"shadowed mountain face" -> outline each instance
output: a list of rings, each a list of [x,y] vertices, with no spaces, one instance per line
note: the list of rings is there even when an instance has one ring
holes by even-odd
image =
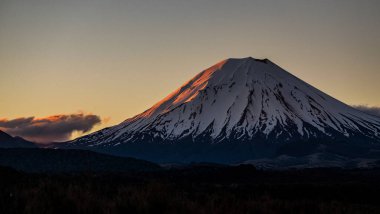
[[[225,60],[203,71],[175,91],[146,111],[117,125],[80,138],[61,146],[67,148],[84,148],[121,155],[127,155],[162,162],[173,162],[210,161],[231,163],[263,158],[269,158],[276,157],[284,145],[305,142],[310,143],[307,155],[317,152],[325,153],[330,144],[336,144],[343,147],[347,144],[354,145],[366,148],[368,154],[371,150],[371,145],[380,143],[380,118],[365,113],[351,107],[333,98],[304,82],[281,68],[267,59],[261,60],[250,58]],[[295,150],[299,150],[296,145]]]
[[[19,137],[13,137],[6,133],[2,131],[0,131],[0,148],[37,148],[37,146],[33,143],[25,140]]]

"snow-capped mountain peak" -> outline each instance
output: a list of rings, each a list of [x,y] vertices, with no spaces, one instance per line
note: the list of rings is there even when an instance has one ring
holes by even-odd
[[[207,142],[216,143],[236,141],[253,142],[259,139],[274,142],[315,139],[343,139],[363,137],[377,142],[380,138],[380,118],[363,113],[329,96],[294,76],[267,59],[256,59],[249,57],[241,59],[230,59],[224,60],[205,70],[200,73],[146,111],[117,125],[73,141],[72,144],[85,144],[91,146],[115,146],[131,142],[150,141],[177,143],[183,139],[195,141],[202,139]]]

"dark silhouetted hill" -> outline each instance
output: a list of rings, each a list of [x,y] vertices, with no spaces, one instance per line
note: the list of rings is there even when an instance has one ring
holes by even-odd
[[[0,165],[13,168],[17,170],[28,172],[50,172],[54,173],[69,172],[113,172],[136,171],[148,171],[161,169],[159,166],[151,162],[130,158],[119,157],[95,153],[95,152],[80,150],[63,150],[41,149],[27,149],[13,148],[11,149],[0,149]]]
[[[20,137],[13,137],[10,135],[0,130],[0,148],[37,148],[37,146],[32,142],[26,140]]]

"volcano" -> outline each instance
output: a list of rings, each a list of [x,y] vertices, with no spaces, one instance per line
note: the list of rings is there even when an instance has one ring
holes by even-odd
[[[289,73],[268,59],[256,59],[249,57],[248,58],[224,60],[201,72],[165,98],[144,112],[117,125],[74,140],[61,146],[67,148],[84,148],[119,155],[136,157],[158,162],[208,162],[233,163],[276,157],[283,155],[304,156],[315,154],[330,154],[348,157],[376,156],[380,142],[380,118],[362,112],[333,98]]]

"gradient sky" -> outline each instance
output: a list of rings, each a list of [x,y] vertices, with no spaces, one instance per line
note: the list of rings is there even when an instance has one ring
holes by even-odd
[[[223,59],[231,57],[243,57],[268,58],[290,72],[343,102],[354,105],[380,106],[380,8],[379,0],[224,0],[42,0],[0,0],[0,118],[39,117],[60,114],[69,114],[81,111],[98,115],[104,118],[110,118],[109,122],[98,125],[96,129],[116,124],[145,110],[199,72]]]

